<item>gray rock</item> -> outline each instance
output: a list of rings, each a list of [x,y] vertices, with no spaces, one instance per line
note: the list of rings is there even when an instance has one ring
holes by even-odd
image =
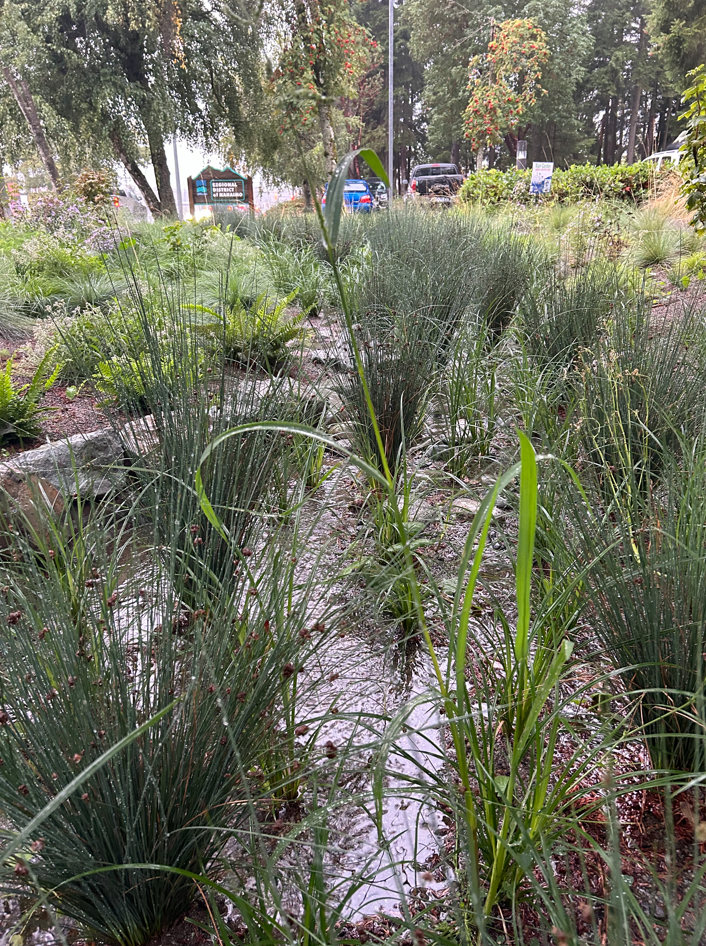
[[[453,501],[450,511],[462,519],[473,519],[477,513],[481,505],[481,501],[470,497],[459,497]],[[494,519],[503,519],[508,513],[495,505],[492,513]]]
[[[123,445],[118,434],[111,429],[103,429],[87,434],[78,434],[14,456],[12,460],[0,465],[0,477],[11,472],[30,474],[46,481],[58,490],[73,496],[78,492],[85,498],[99,497],[122,485],[126,476]]]
[[[432,444],[427,450],[426,454],[430,460],[443,460],[449,457],[453,452],[453,448],[442,442],[438,442]]]
[[[120,437],[127,453],[144,458],[156,452],[160,444],[159,432],[156,427],[154,415],[147,415],[126,423],[120,431]]]

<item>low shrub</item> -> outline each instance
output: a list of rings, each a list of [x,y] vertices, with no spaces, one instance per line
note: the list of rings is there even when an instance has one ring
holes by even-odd
[[[81,311],[71,315],[65,302],[57,302],[48,310],[49,318],[36,324],[34,358],[40,359],[47,355],[57,372],[57,379],[66,383],[80,383],[91,379],[96,371],[99,363],[122,357],[137,359],[145,349],[145,320],[141,317],[140,310],[127,301],[104,308],[89,304]],[[148,324],[152,331],[162,334],[165,330],[164,316],[157,309],[150,308]]]
[[[673,265],[669,272],[669,279],[676,288],[684,290],[689,288],[693,280],[701,282],[706,278],[706,252],[695,252],[680,260]]]
[[[188,352],[191,357],[183,361],[175,359],[171,351],[165,350],[164,354],[155,359],[151,351],[144,352],[134,358],[122,355],[98,363],[92,379],[98,392],[111,398],[118,407],[130,413],[150,414],[154,403],[158,401],[166,407],[171,401],[173,392],[182,385],[192,387],[197,383],[201,370],[202,362],[201,353],[197,351]]]
[[[654,176],[654,167],[648,162],[639,162],[632,165],[573,165],[565,169],[557,168],[553,172],[551,192],[545,195],[530,195],[529,188],[531,170],[512,169],[505,171],[493,169],[482,170],[471,174],[461,187],[459,197],[462,202],[487,206],[507,202],[523,204],[561,202],[576,202],[588,199],[605,199],[639,201],[649,196],[650,185]]]

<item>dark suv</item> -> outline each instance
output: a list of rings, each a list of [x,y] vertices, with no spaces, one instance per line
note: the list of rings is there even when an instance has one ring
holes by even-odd
[[[460,188],[463,182],[463,178],[455,164],[427,164],[416,166],[412,172],[406,199],[412,199],[423,196],[433,202],[449,204]]]

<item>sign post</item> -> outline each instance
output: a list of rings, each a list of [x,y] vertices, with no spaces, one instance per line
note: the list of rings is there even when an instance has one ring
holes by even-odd
[[[529,193],[537,195],[550,193],[554,164],[553,162],[533,162]]]
[[[516,169],[523,170],[527,168],[527,140],[517,140],[516,161]]]
[[[190,212],[193,218],[197,208],[202,208],[207,212],[212,212],[214,208],[243,211],[254,211],[254,196],[252,178],[228,167],[222,169],[214,168],[209,165],[194,178],[187,178]]]

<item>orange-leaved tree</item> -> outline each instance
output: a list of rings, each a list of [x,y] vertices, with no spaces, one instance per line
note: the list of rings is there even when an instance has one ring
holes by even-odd
[[[482,152],[484,148],[500,144],[504,140],[511,154],[515,155],[518,139],[523,138],[529,129],[529,123],[521,124],[523,117],[536,102],[539,95],[547,93],[540,83],[543,68],[550,56],[544,31],[530,19],[510,19],[491,27],[491,38],[486,53],[473,57],[470,63],[470,97],[465,115],[466,137],[470,139],[473,150]]]

